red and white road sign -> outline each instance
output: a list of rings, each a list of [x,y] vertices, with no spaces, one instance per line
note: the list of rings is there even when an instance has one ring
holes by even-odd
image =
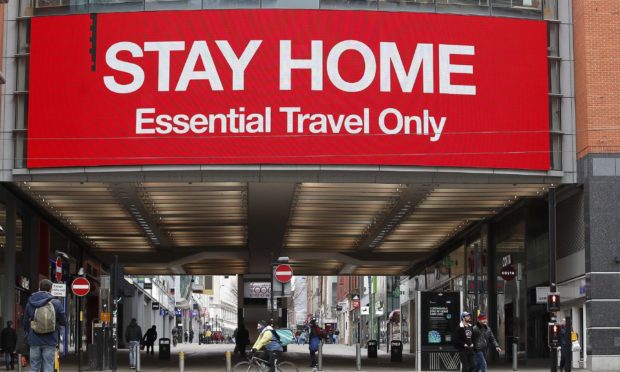
[[[291,280],[293,275],[293,271],[290,265],[284,264],[283,264],[276,266],[274,274],[277,281],[283,283],[287,283]]]
[[[354,295],[352,299],[352,305],[353,309],[358,309],[360,306],[360,301],[359,296],[355,295]]]
[[[71,285],[71,289],[73,293],[74,294],[81,297],[87,295],[89,293],[90,289],[90,283],[87,278],[82,277],[78,277],[73,281]]]
[[[62,261],[60,257],[59,256],[56,260],[56,265],[55,276],[56,280],[58,283],[62,282]]]

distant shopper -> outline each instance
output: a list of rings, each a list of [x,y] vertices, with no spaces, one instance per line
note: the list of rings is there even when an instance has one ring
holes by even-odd
[[[8,321],[6,327],[2,331],[0,338],[0,347],[5,355],[5,365],[7,370],[11,369],[12,370],[14,369],[15,359],[15,355],[17,343],[17,334],[14,328],[12,327],[13,323],[12,321]]]
[[[235,339],[235,346],[234,353],[239,352],[240,356],[245,356],[245,351],[246,347],[249,343],[249,334],[248,330],[244,327],[244,324],[241,324],[238,329],[237,332]]]
[[[144,334],[143,341],[143,342],[145,346],[147,356],[149,353],[149,348],[150,350],[150,354],[154,356],[154,344],[157,338],[156,326],[154,325]]]
[[[189,343],[193,343],[194,333],[194,331],[190,329],[189,332]]]
[[[311,362],[310,367],[314,368],[318,368],[318,359],[316,354],[318,351],[321,340],[324,336],[323,337],[323,332],[320,327],[316,324],[316,320],[312,319],[310,322],[309,331],[309,346],[310,356]]]
[[[55,352],[58,345],[59,335],[59,328],[66,326],[66,320],[65,309],[59,300],[54,298],[51,294],[52,282],[47,279],[42,279],[39,285],[39,291],[34,293],[29,299],[23,319],[23,327],[27,335],[28,346],[30,344],[30,356],[31,372],[38,372],[41,370],[45,372],[51,372],[54,368],[54,364]]]
[[[460,317],[461,321],[456,332],[454,344],[459,351],[459,355],[461,364],[461,372],[472,372],[475,367],[474,356],[473,328],[471,324],[471,316],[467,311],[462,312]]]
[[[130,323],[127,327],[125,333],[125,338],[128,343],[129,347],[129,360],[131,369],[136,369],[136,357],[139,352],[140,341],[142,340],[142,331],[135,318],[133,318]]]
[[[560,353],[561,351],[560,360],[560,371],[571,372],[572,364],[572,344],[571,337],[572,327],[569,320],[563,318],[561,322],[560,337]]]
[[[501,348],[488,324],[487,318],[485,314],[479,314],[477,321],[477,325],[473,327],[474,333],[475,368],[474,369],[475,372],[481,371],[482,372],[487,372],[487,357],[489,346],[492,344],[496,351],[500,353]]]

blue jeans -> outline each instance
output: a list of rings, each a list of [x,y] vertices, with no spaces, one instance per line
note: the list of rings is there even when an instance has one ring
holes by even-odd
[[[15,355],[12,351],[5,351],[5,365],[7,369],[11,368],[11,370],[14,366],[14,363]]]
[[[474,372],[478,372],[479,371],[483,372],[487,372],[487,367],[486,356],[484,352],[480,351],[477,351],[475,357],[475,367]]]
[[[54,372],[54,366],[55,346],[49,346],[45,345],[41,346],[34,346],[30,345],[30,372]]]
[[[129,359],[130,367],[135,367],[136,365],[136,354],[139,353],[140,341],[129,341]]]

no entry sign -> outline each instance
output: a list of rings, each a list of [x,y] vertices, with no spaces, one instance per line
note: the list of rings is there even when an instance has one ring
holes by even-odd
[[[292,279],[293,273],[291,266],[285,264],[281,264],[276,267],[275,272],[274,274],[277,281],[283,283],[287,283]]]
[[[75,279],[72,283],[71,287],[73,294],[80,297],[84,296],[88,294],[90,290],[90,283],[87,278],[81,277],[80,277]]]
[[[58,283],[62,282],[62,261],[60,257],[59,256],[56,260],[55,269],[55,276],[56,280]]]

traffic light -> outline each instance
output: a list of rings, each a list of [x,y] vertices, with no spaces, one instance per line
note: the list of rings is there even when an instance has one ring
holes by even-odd
[[[548,323],[548,344],[550,348],[560,347],[560,331],[561,329],[560,324],[556,323]]]
[[[547,299],[547,308],[548,312],[556,312],[560,310],[560,297],[559,293],[549,293]]]

